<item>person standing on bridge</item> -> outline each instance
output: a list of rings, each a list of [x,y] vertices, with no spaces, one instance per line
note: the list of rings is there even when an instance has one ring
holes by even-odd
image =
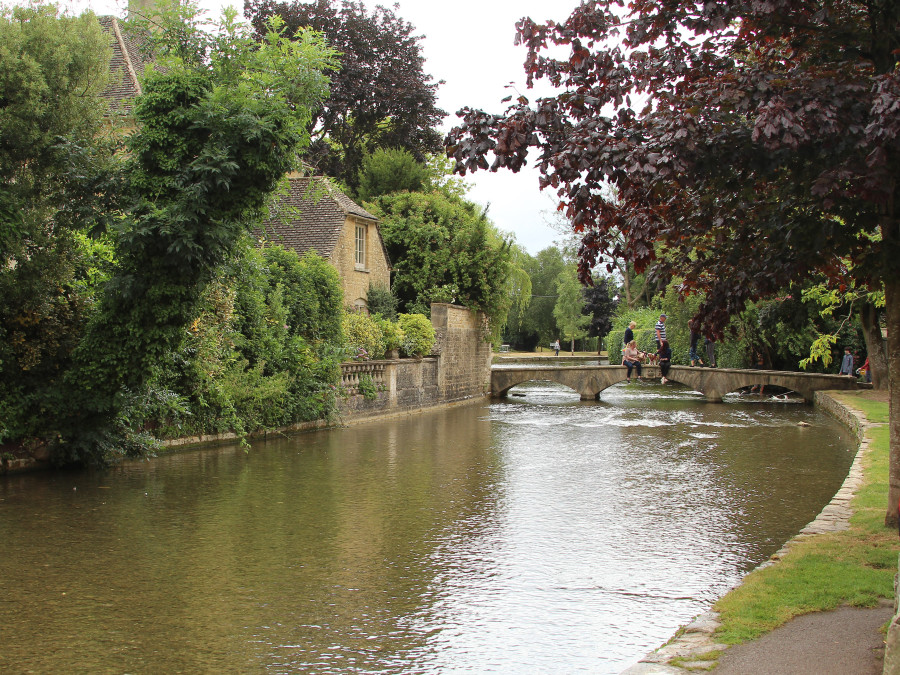
[[[636,368],[637,374],[637,378],[641,378],[642,372],[642,363],[641,352],[637,349],[637,344],[635,340],[631,340],[626,346],[623,353],[623,364],[627,369],[627,381],[631,383],[632,370]]]
[[[634,339],[634,335],[633,331],[636,326],[636,322],[632,320],[625,330],[623,340],[625,346],[627,347]]]
[[[658,352],[659,364],[661,375],[661,383],[664,384],[668,382],[668,378],[667,378],[671,364],[671,359],[672,353],[667,340],[662,338]]]
[[[667,340],[665,324],[667,318],[666,314],[661,314],[658,321],[655,325],[656,340],[657,350],[659,351],[662,342]]]
[[[689,321],[690,335],[689,359],[691,368],[695,366],[695,362],[699,362],[700,366],[704,366],[705,365],[702,359],[697,352],[697,346],[699,341],[700,333],[698,322],[694,320]]]
[[[849,346],[846,346],[839,373],[841,375],[848,375],[852,377],[854,374],[854,359]]]
[[[717,367],[715,357],[715,341],[709,337],[705,337],[705,345],[708,358],[709,366],[714,368]]]

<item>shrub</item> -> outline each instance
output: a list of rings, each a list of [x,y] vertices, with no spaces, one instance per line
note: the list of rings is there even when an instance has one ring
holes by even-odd
[[[381,328],[384,339],[385,351],[400,349],[404,337],[404,333],[399,324],[376,315],[373,318],[377,325]]]
[[[401,346],[401,352],[407,356],[420,356],[430,353],[435,343],[435,331],[429,319],[420,314],[400,314],[397,319],[403,334]]]
[[[343,319],[344,339],[344,346],[346,353],[353,355],[360,354],[360,350],[364,350],[370,358],[378,359],[383,358],[385,351],[385,339],[381,328],[374,318],[364,313],[346,312]]]

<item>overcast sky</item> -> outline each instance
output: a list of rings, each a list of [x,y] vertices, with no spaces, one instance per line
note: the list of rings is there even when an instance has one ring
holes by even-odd
[[[438,92],[438,106],[449,113],[442,130],[448,130],[459,121],[455,113],[465,105],[495,113],[502,112],[507,106],[500,101],[512,91],[504,87],[513,81],[517,91],[533,99],[524,84],[524,47],[514,47],[515,23],[525,15],[538,22],[549,20],[563,21],[580,2],[575,0],[458,0],[450,4],[432,0],[398,0],[396,14],[415,26],[417,34],[425,36],[421,43],[426,60],[425,70],[436,81],[445,80]],[[467,176],[472,186],[469,198],[483,205],[490,204],[489,215],[498,227],[515,235],[516,241],[530,253],[535,254],[561,237],[545,224],[551,218],[555,205],[552,192],[539,190],[537,174],[530,166],[516,175],[504,169],[497,173],[481,172]],[[114,0],[70,0],[62,3],[77,12],[88,6],[97,13],[124,16],[125,3]],[[244,4],[221,0],[201,0],[201,6],[217,13],[225,4],[235,4],[241,11]],[[371,8],[377,3],[365,0],[365,4]],[[392,7],[392,2],[381,2],[384,6]]]

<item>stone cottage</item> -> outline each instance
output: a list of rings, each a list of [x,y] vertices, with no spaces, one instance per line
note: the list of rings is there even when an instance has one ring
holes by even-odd
[[[325,177],[290,177],[290,191],[278,202],[271,217],[257,233],[262,245],[276,243],[303,254],[312,249],[336,268],[342,281],[345,303],[359,311],[367,311],[367,296],[370,287],[390,288],[390,261],[380,233],[379,220],[340,191]]]

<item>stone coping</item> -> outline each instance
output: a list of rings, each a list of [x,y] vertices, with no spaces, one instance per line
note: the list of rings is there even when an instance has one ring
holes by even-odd
[[[852,510],[849,503],[863,482],[863,460],[868,451],[869,442],[865,436],[867,428],[879,425],[869,423],[863,413],[845,405],[823,390],[815,393],[815,405],[837,419],[857,435],[859,444],[854,460],[840,489],[814,520],[807,525],[767,560],[750,572],[777,564],[788,552],[795,543],[822,533],[834,532],[848,529]],[[683,675],[688,672],[710,670],[718,659],[704,660],[705,655],[726,650],[729,645],[715,642],[715,632],[721,625],[717,611],[710,610],[699,615],[680,630],[669,642],[642,658],[639,662],[623,671],[621,675]],[[671,662],[676,659],[683,659],[689,663],[689,667],[675,666]]]

